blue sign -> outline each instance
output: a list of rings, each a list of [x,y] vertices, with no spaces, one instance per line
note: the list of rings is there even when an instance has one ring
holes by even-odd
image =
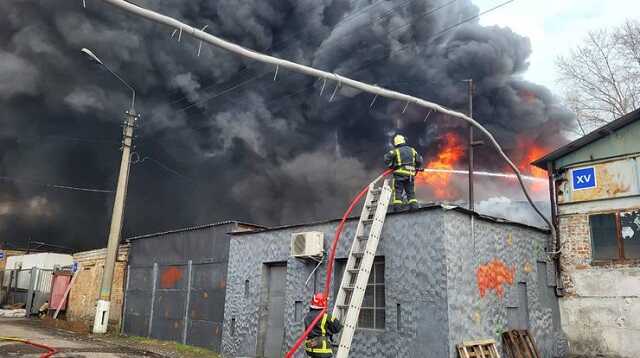
[[[0,251],[0,260],[3,260],[4,258],[4,252],[2,251]]]
[[[595,188],[597,185],[595,169],[594,167],[587,167],[583,168],[575,169],[572,172],[572,180],[573,190],[579,190]]]
[[[71,271],[75,273],[77,270],[78,272],[78,263],[77,261],[73,261],[71,268]]]

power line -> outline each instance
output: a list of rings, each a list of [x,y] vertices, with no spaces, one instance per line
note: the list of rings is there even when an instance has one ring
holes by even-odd
[[[386,0],[380,0],[362,8],[350,15],[346,17],[339,22],[339,25],[343,26],[357,18],[365,13]],[[395,10],[408,4],[413,0],[407,0],[394,6],[375,19],[367,25],[373,25],[382,21],[384,18],[393,14]],[[281,39],[261,50],[262,53],[276,47],[276,45],[287,42],[304,31],[299,31],[290,35],[285,39]],[[181,102],[190,96],[184,96],[170,102],[171,105]],[[199,91],[204,91],[217,85],[217,83],[212,84],[204,87]],[[245,67],[235,75],[238,76],[250,69],[249,67]],[[453,0],[435,10],[436,11],[443,7],[444,7],[449,5],[459,0]],[[279,50],[284,51],[295,44],[291,44]],[[348,35],[343,37],[343,39],[353,36],[353,34]]]
[[[184,107],[177,109],[176,112],[179,112],[195,106],[199,104],[205,103],[211,100],[221,96],[243,86],[244,85],[254,81],[272,72],[269,70],[246,80],[222,91],[206,98],[202,100],[192,103]],[[435,8],[425,12],[418,17],[421,18],[431,15],[440,10],[453,4],[459,0],[452,0],[448,2]],[[409,25],[413,25],[411,24],[401,26],[388,32],[388,34],[394,33],[398,30],[405,28]],[[381,19],[385,16],[381,16],[375,21],[368,25],[372,25],[376,23],[376,21]],[[392,8],[394,9],[389,10],[386,14],[391,14],[396,7]],[[353,34],[343,37],[343,39],[353,36]],[[403,5],[408,3],[410,0],[405,2]],[[243,72],[248,69],[245,69],[238,74]],[[396,52],[395,50],[390,53]]]
[[[41,141],[46,139],[50,140],[54,140],[75,142],[79,142],[100,144],[119,145],[120,142],[110,140],[102,139],[81,138],[75,137],[64,136],[54,135],[27,136],[20,136],[15,139],[18,143],[31,140],[37,141]]]
[[[186,180],[193,182],[194,180],[179,172],[171,168],[160,161],[149,156],[145,156],[141,160],[139,154],[135,153],[137,154],[137,160],[132,161],[132,164],[141,164],[148,160],[150,161],[162,169],[174,175]]]
[[[516,0],[508,0],[482,12],[464,19],[442,30],[431,36],[424,45],[428,45],[446,33],[486,14],[503,7],[515,1]],[[176,110],[176,113],[192,107],[196,105],[201,104],[224,95],[272,72],[271,71],[267,71],[240,83],[235,85],[213,95],[205,99]],[[381,60],[386,59],[389,55],[407,50],[414,44],[407,44],[385,54],[379,58],[370,60],[362,66],[344,75],[352,75],[363,70],[368,68],[377,63]],[[425,17],[455,3],[458,0],[452,0],[434,9],[425,12],[421,17]],[[392,30],[388,33],[392,33],[402,28],[406,28],[407,24]],[[277,97],[266,101],[270,102],[276,99],[280,99]]]
[[[47,183],[43,183],[31,180],[25,179],[21,179],[4,176],[0,176],[0,180],[12,182],[17,183],[22,183],[31,185],[40,186],[57,189],[70,190],[86,192],[101,193],[114,193],[114,190],[109,190],[89,188],[71,186],[54,184]]]

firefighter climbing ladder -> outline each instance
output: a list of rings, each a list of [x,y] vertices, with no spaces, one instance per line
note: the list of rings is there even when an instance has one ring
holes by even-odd
[[[353,336],[357,326],[359,314],[377,249],[391,196],[392,190],[387,179],[380,185],[376,182],[370,184],[367,196],[362,211],[336,300],[333,312],[333,316],[342,321],[344,325],[340,340],[336,358],[348,358]]]

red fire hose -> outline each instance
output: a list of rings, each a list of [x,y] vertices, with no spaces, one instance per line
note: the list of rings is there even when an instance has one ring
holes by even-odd
[[[40,358],[47,358],[51,357],[55,354],[58,353],[57,349],[47,346],[43,344],[32,342],[28,340],[19,338],[11,337],[0,337],[0,340],[11,341],[19,342],[33,346],[39,348],[47,350],[47,352],[41,354]]]
[[[328,260],[327,272],[324,291],[324,296],[328,302],[331,281],[333,270],[333,265],[338,242],[347,220],[353,210],[362,198],[367,193],[370,183],[357,194],[344,214],[337,228],[331,247]],[[289,350],[285,356],[285,358],[291,358],[317,323],[326,312],[328,308],[324,308],[306,329],[303,334],[298,338],[293,347]],[[394,169],[388,169],[372,182],[375,182],[389,175]]]

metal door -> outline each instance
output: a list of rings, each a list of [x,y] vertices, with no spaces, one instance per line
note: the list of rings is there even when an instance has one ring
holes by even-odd
[[[265,315],[266,322],[263,341],[264,342],[262,356],[266,358],[279,358],[283,356],[282,350],[284,337],[284,309],[285,299],[286,265],[268,265],[266,271],[266,280],[267,286],[266,290]]]

